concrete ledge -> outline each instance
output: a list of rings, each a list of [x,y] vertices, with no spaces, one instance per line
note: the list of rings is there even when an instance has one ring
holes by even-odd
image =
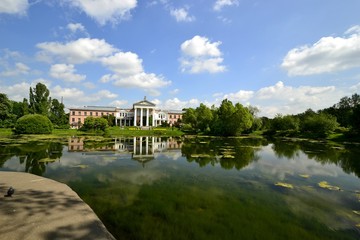
[[[115,239],[107,230],[101,221],[87,204],[83,202],[80,198],[71,188],[64,184],[49,179],[26,173],[12,172],[0,172],[0,239],[14,240],[39,239],[57,240],[58,239],[94,239],[113,240]],[[15,190],[13,197],[6,197],[4,196],[11,185]]]

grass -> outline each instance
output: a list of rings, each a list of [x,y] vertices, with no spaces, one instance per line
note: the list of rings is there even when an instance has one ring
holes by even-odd
[[[128,137],[137,136],[181,136],[185,133],[176,128],[154,128],[150,130],[141,130],[137,128],[133,127],[124,128],[114,127],[109,127],[105,135],[113,137],[120,136],[130,136]],[[43,138],[56,138],[60,137],[79,136],[93,136],[99,134],[93,133],[89,133],[80,131],[76,129],[54,129],[52,134],[31,135],[22,135],[20,136]],[[12,130],[9,128],[0,128],[0,138],[8,138],[13,136]]]

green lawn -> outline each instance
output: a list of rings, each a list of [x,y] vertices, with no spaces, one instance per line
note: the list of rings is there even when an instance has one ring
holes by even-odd
[[[141,130],[135,127],[130,127],[121,129],[120,127],[109,127],[106,135],[111,137],[120,136],[155,136],[153,135],[160,136],[180,136],[184,134],[184,133],[176,128],[172,129],[173,128],[154,128],[151,130]],[[54,129],[52,134],[47,135],[40,135],[41,137],[46,138],[60,137],[75,136],[88,136],[97,135],[94,133],[88,133],[80,131],[76,129]],[[13,133],[10,128],[0,128],[0,137],[11,137]]]

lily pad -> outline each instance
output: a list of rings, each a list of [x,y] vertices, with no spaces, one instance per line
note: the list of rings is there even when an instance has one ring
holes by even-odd
[[[57,160],[55,159],[46,158],[38,160],[39,163],[45,163],[54,162]]]
[[[330,184],[327,183],[329,182],[323,181],[319,183],[318,182],[318,186],[322,188],[335,191],[339,191],[341,190],[340,187],[330,185]]]
[[[278,182],[274,184],[276,185],[275,186],[283,187],[284,188],[293,189],[294,188],[292,184],[282,182]]]
[[[353,210],[353,214],[354,213],[358,215],[360,215],[360,211]]]
[[[90,167],[88,165],[80,164],[78,165],[73,166],[73,168],[77,168],[84,169]]]
[[[300,177],[305,178],[309,178],[310,176],[311,175],[303,174],[299,174]]]

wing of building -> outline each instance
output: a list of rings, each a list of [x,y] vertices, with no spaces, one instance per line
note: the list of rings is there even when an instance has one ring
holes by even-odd
[[[70,113],[69,118],[69,123],[72,128],[77,128],[81,127],[87,117],[100,117],[112,115],[115,119],[115,125],[121,127],[125,126],[146,127],[153,127],[160,126],[166,124],[170,126],[174,126],[181,122],[183,111],[179,110],[165,110],[157,109],[155,104],[149,101],[145,98],[141,101],[134,103],[132,108],[130,109],[114,107],[90,106],[79,107],[75,108],[69,108]]]

